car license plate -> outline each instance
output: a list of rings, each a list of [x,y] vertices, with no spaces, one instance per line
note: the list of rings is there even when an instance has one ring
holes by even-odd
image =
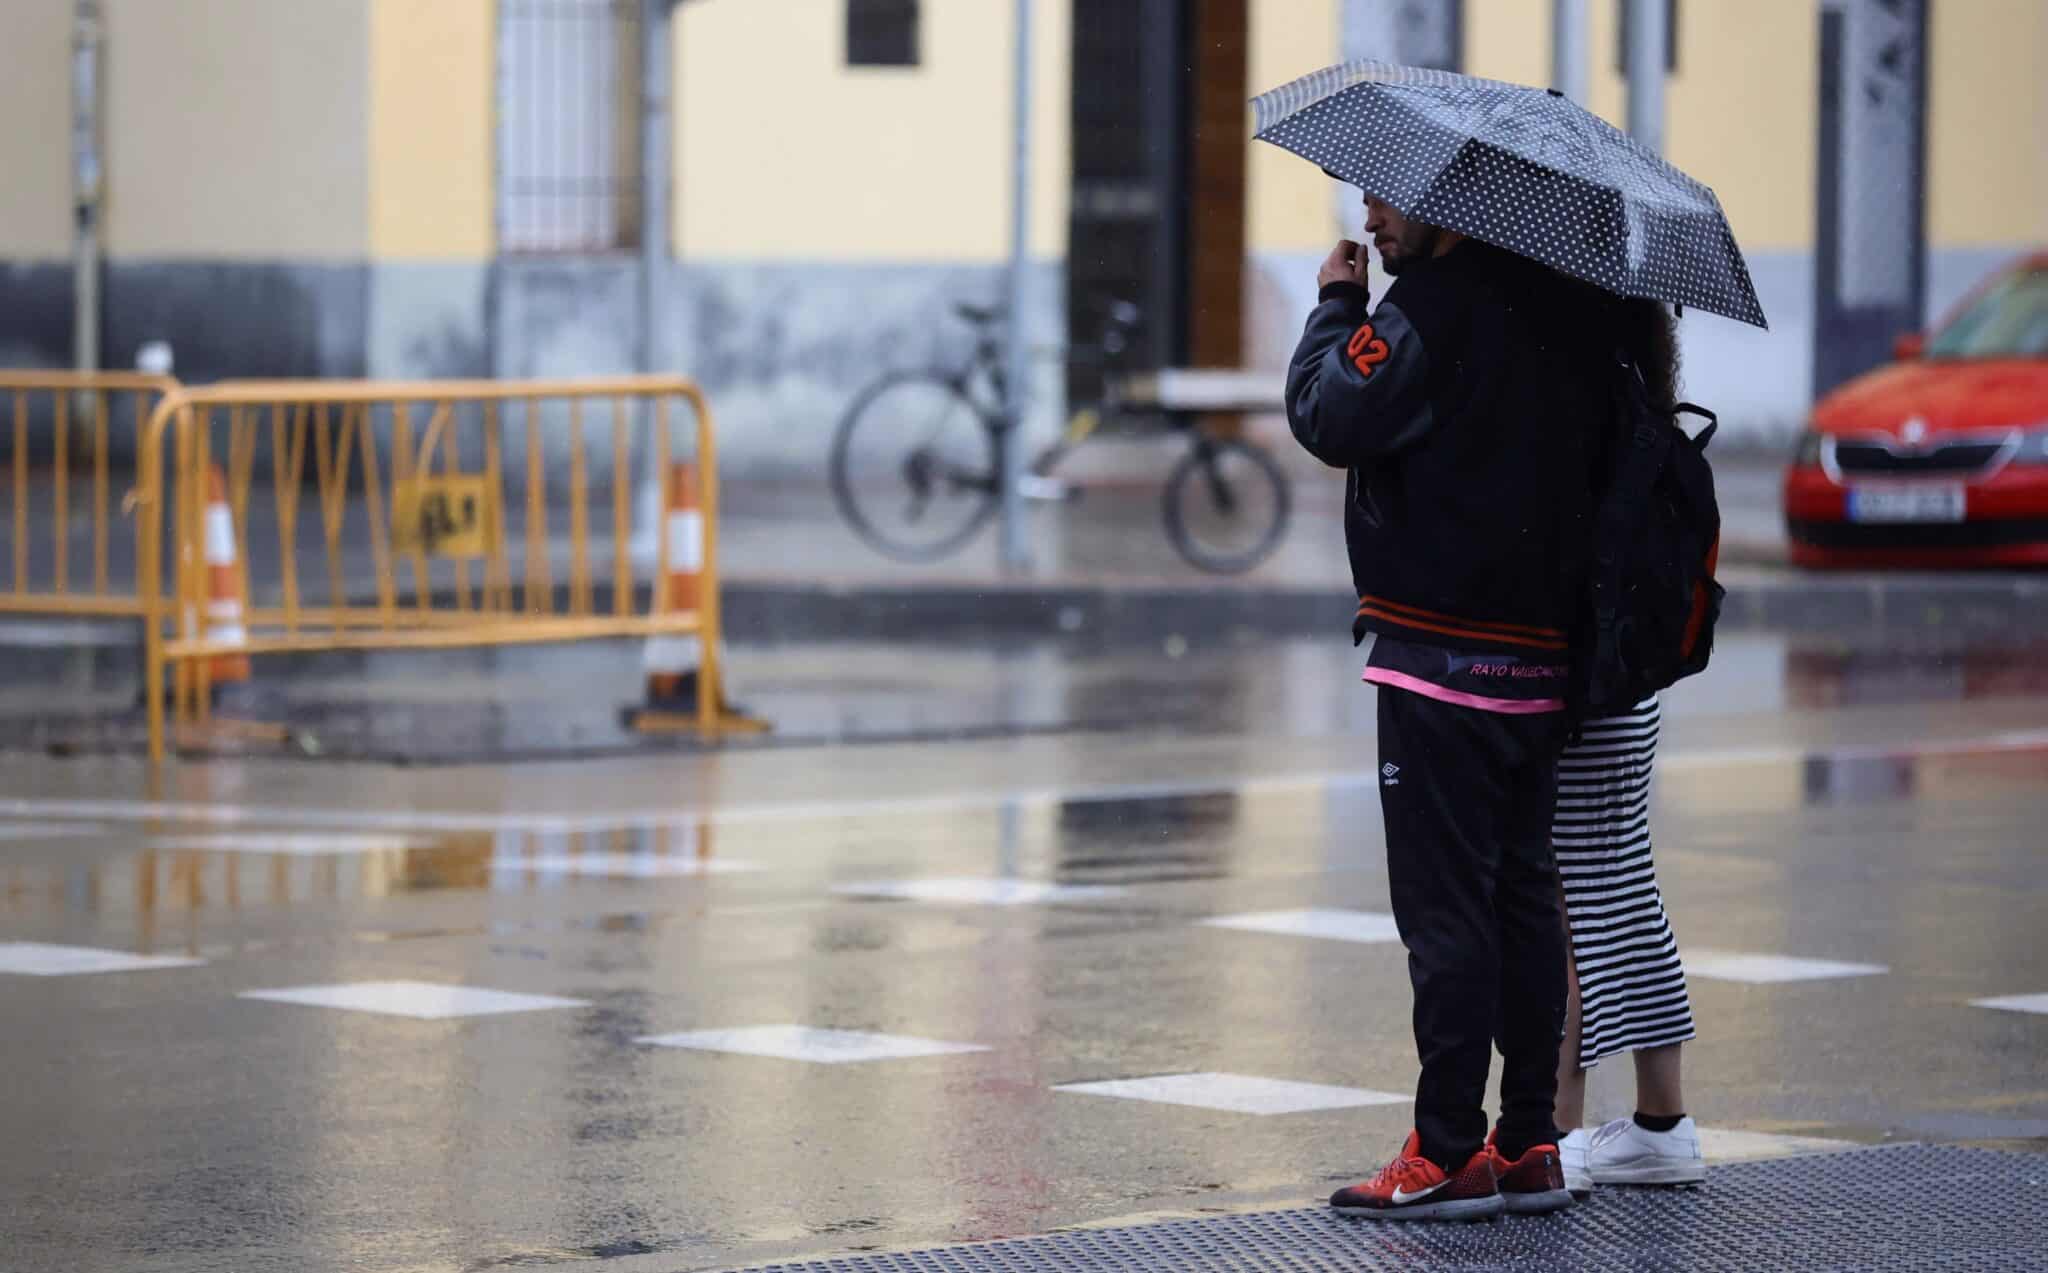
[[[1848,511],[1850,521],[1863,523],[1957,523],[1965,520],[1966,504],[1965,488],[1960,484],[1927,485],[1853,488],[1849,493]]]

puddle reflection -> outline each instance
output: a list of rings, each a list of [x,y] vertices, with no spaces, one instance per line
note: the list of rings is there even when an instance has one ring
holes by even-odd
[[[1811,806],[1859,804],[1879,800],[1911,799],[1916,791],[1920,760],[1909,756],[1874,756],[1840,757],[1819,755],[1808,757],[1802,767],[1802,803]]]
[[[1731,759],[1714,763],[1695,763],[1681,753],[1660,768],[1655,796],[1661,807],[1692,814],[1782,812],[1805,807],[1841,807],[1883,803],[1948,802],[2039,793],[2048,778],[2048,737],[2016,736],[2012,738],[1950,744],[1902,744],[1899,750],[1854,746],[1815,750],[1784,758]]]
[[[1068,800],[1058,804],[1053,827],[1056,843],[1054,880],[1061,883],[1117,883],[1218,878],[1227,874],[1240,839],[1244,798],[1234,791],[1113,801]]]
[[[748,868],[716,857],[714,830],[702,822],[577,833],[466,833],[430,837],[363,850],[310,853],[301,845],[266,853],[261,833],[244,836],[245,848],[143,848],[130,855],[58,863],[16,860],[0,864],[0,904],[14,912],[185,914],[331,903],[439,891],[531,892],[579,880],[688,878]],[[291,833],[278,833],[279,843],[292,843]]]
[[[1955,702],[2048,694],[2048,641],[2037,640],[1989,645],[1871,648],[1787,643],[1784,654],[1786,706],[1805,709],[1932,702]]]

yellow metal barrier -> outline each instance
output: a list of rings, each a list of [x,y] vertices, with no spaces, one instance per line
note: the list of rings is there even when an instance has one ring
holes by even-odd
[[[131,493],[153,487],[150,474],[138,468],[151,411],[179,385],[171,378],[119,372],[0,371],[0,435],[9,439],[0,484],[9,511],[0,521],[0,533],[8,537],[9,586],[0,593],[0,613],[81,616],[140,617],[146,613],[134,579],[116,577],[113,560],[116,514]],[[73,521],[89,513],[91,535],[85,561],[73,561]],[[31,444],[41,425],[48,425],[51,449],[43,464],[32,463]]]
[[[140,595],[147,614],[146,688],[151,759],[164,755],[166,669],[171,670],[178,723],[207,716],[209,663],[222,656],[375,649],[428,649],[696,633],[703,647],[696,727],[707,732],[747,726],[721,712],[715,428],[702,391],[685,377],[548,382],[234,382],[176,391],[159,404],[143,436],[143,475],[161,472],[161,448],[172,446],[170,499],[154,487],[142,493]],[[644,605],[631,564],[634,442],[659,475],[671,467],[671,416],[679,403],[695,418],[694,450],[704,522],[700,603],[686,612],[671,603],[668,536],[655,535],[657,558]],[[208,631],[203,616],[220,591],[223,544],[207,551],[209,474],[221,474],[232,515],[243,626],[231,639]],[[554,493],[566,499],[566,544],[555,535],[548,442],[568,453]],[[592,429],[609,432],[610,466],[593,468],[586,444]],[[523,452],[524,489],[510,490],[508,456]],[[272,530],[251,557],[252,519],[259,513]],[[169,535],[174,576],[164,592],[162,534]],[[320,545],[314,562],[302,561],[301,539]],[[592,504],[608,485],[609,517]]]

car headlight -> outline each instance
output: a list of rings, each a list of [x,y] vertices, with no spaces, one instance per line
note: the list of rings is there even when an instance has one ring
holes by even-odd
[[[2027,464],[2048,464],[2048,421],[2021,430],[2019,444],[2013,453],[2012,462]]]
[[[1802,467],[1818,465],[1821,461],[1822,450],[1825,435],[1817,431],[1810,430],[1802,434],[1794,452],[1793,465]]]

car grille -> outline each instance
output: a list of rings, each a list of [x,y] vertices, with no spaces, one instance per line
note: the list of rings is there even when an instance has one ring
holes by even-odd
[[[2004,448],[2004,440],[1978,440],[1941,444],[1922,450],[1895,451],[1881,441],[1842,439],[1835,443],[1836,466],[1844,473],[1906,475],[1973,475],[1987,468]]]
[[[1847,550],[1968,549],[2048,545],[2048,519],[2015,519],[1981,520],[1962,523],[1884,524],[1788,519],[1788,535],[1794,542],[1812,547]]]

